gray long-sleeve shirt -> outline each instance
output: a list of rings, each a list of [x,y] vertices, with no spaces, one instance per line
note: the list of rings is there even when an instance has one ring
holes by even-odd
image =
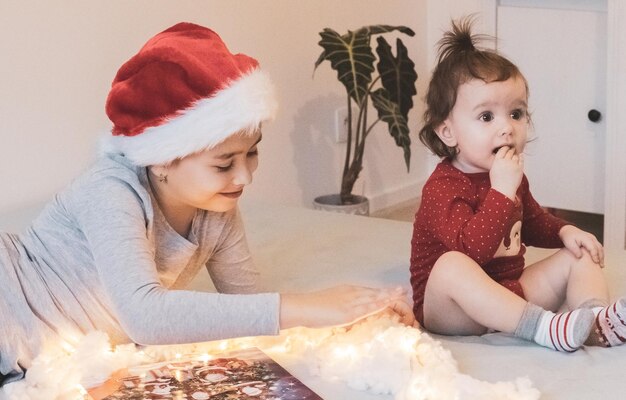
[[[198,210],[187,238],[182,237],[168,225],[152,194],[145,168],[133,166],[124,156],[112,155],[101,159],[88,171],[57,195],[23,235],[0,233],[0,373],[15,379],[20,378],[47,341],[73,338],[93,330],[108,332],[113,343],[165,344],[193,342],[240,336],[276,334],[279,328],[279,295],[275,293],[254,294],[257,272],[250,257],[241,220],[237,209],[223,213]],[[182,289],[205,264],[219,293],[194,292]]]

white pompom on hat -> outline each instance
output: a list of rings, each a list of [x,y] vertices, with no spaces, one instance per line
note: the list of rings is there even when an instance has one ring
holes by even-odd
[[[135,164],[141,166],[165,164],[172,161],[203,150],[212,148],[237,132],[252,133],[265,121],[273,118],[277,107],[273,86],[267,74],[260,70],[257,60],[243,54],[232,54],[218,35],[210,29],[190,23],[179,23],[151,38],[140,51],[120,68],[113,82],[106,104],[106,112],[113,124],[111,132],[101,143],[103,152],[122,154]]]

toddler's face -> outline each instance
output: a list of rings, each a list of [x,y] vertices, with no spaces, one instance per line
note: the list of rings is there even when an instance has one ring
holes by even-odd
[[[260,130],[251,136],[234,134],[216,147],[189,156],[175,163],[167,168],[168,182],[166,186],[168,193],[168,197],[180,205],[212,211],[223,212],[234,208],[243,192],[244,187],[252,182],[252,176],[258,165],[258,153],[257,146],[261,138]]]
[[[528,121],[527,108],[527,93],[524,80],[519,76],[505,81],[487,83],[478,79],[471,80],[459,86],[455,105],[447,119],[437,130],[439,137],[450,147],[456,146],[459,151],[452,163],[459,169],[468,173],[489,171],[494,160],[496,151],[503,146],[508,146],[514,148],[517,154],[522,154],[527,140]]]

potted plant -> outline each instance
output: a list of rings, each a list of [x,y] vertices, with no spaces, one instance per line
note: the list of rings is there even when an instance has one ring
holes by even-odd
[[[323,61],[328,60],[347,92],[347,143],[340,192],[336,194],[317,197],[314,202],[316,208],[325,209],[349,208],[348,212],[367,215],[369,211],[368,199],[351,193],[363,167],[363,158],[366,140],[375,125],[381,121],[386,123],[390,135],[394,138],[396,145],[403,149],[404,160],[408,171],[410,167],[410,142],[408,123],[408,112],[413,106],[412,98],[416,93],[415,83],[417,79],[415,65],[408,55],[407,49],[399,37],[396,42],[396,56],[392,52],[392,48],[382,35],[393,31],[397,31],[413,37],[415,32],[405,26],[372,25],[359,28],[341,35],[331,29],[327,28],[320,32],[321,39],[319,45],[324,49],[315,63],[314,71]],[[377,117],[372,123],[368,123],[368,111],[370,103],[377,112]],[[372,50],[370,38],[377,34],[376,58]],[[355,107],[356,118],[353,122],[353,103]]]

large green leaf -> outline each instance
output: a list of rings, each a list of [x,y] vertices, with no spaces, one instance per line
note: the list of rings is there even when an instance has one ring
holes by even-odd
[[[410,28],[403,26],[374,25],[363,27],[355,31],[348,31],[345,35],[340,35],[334,30],[326,28],[320,33],[321,38],[319,45],[324,49],[315,64],[315,69],[325,60],[329,60],[333,69],[337,71],[338,77],[345,87],[348,93],[360,106],[367,94],[374,70],[375,57],[371,50],[370,43],[371,35],[379,34],[397,30],[413,37],[414,33]]]
[[[410,167],[410,160],[411,152],[410,147],[411,141],[409,135],[409,130],[407,120],[401,112],[397,104],[389,98],[389,94],[386,89],[380,88],[372,93],[373,104],[378,112],[378,116],[380,119],[388,124],[389,132],[394,139],[397,145],[403,148],[405,161],[408,171]]]
[[[401,113],[408,122],[408,112],[413,106],[413,102],[412,97],[417,93],[415,85],[418,76],[415,70],[415,65],[408,55],[407,49],[398,37],[396,44],[396,57],[392,54],[391,47],[383,37],[379,36],[377,39],[378,45],[376,51],[379,58],[379,62],[377,68],[381,77],[382,85],[387,91],[391,100],[397,104]]]

